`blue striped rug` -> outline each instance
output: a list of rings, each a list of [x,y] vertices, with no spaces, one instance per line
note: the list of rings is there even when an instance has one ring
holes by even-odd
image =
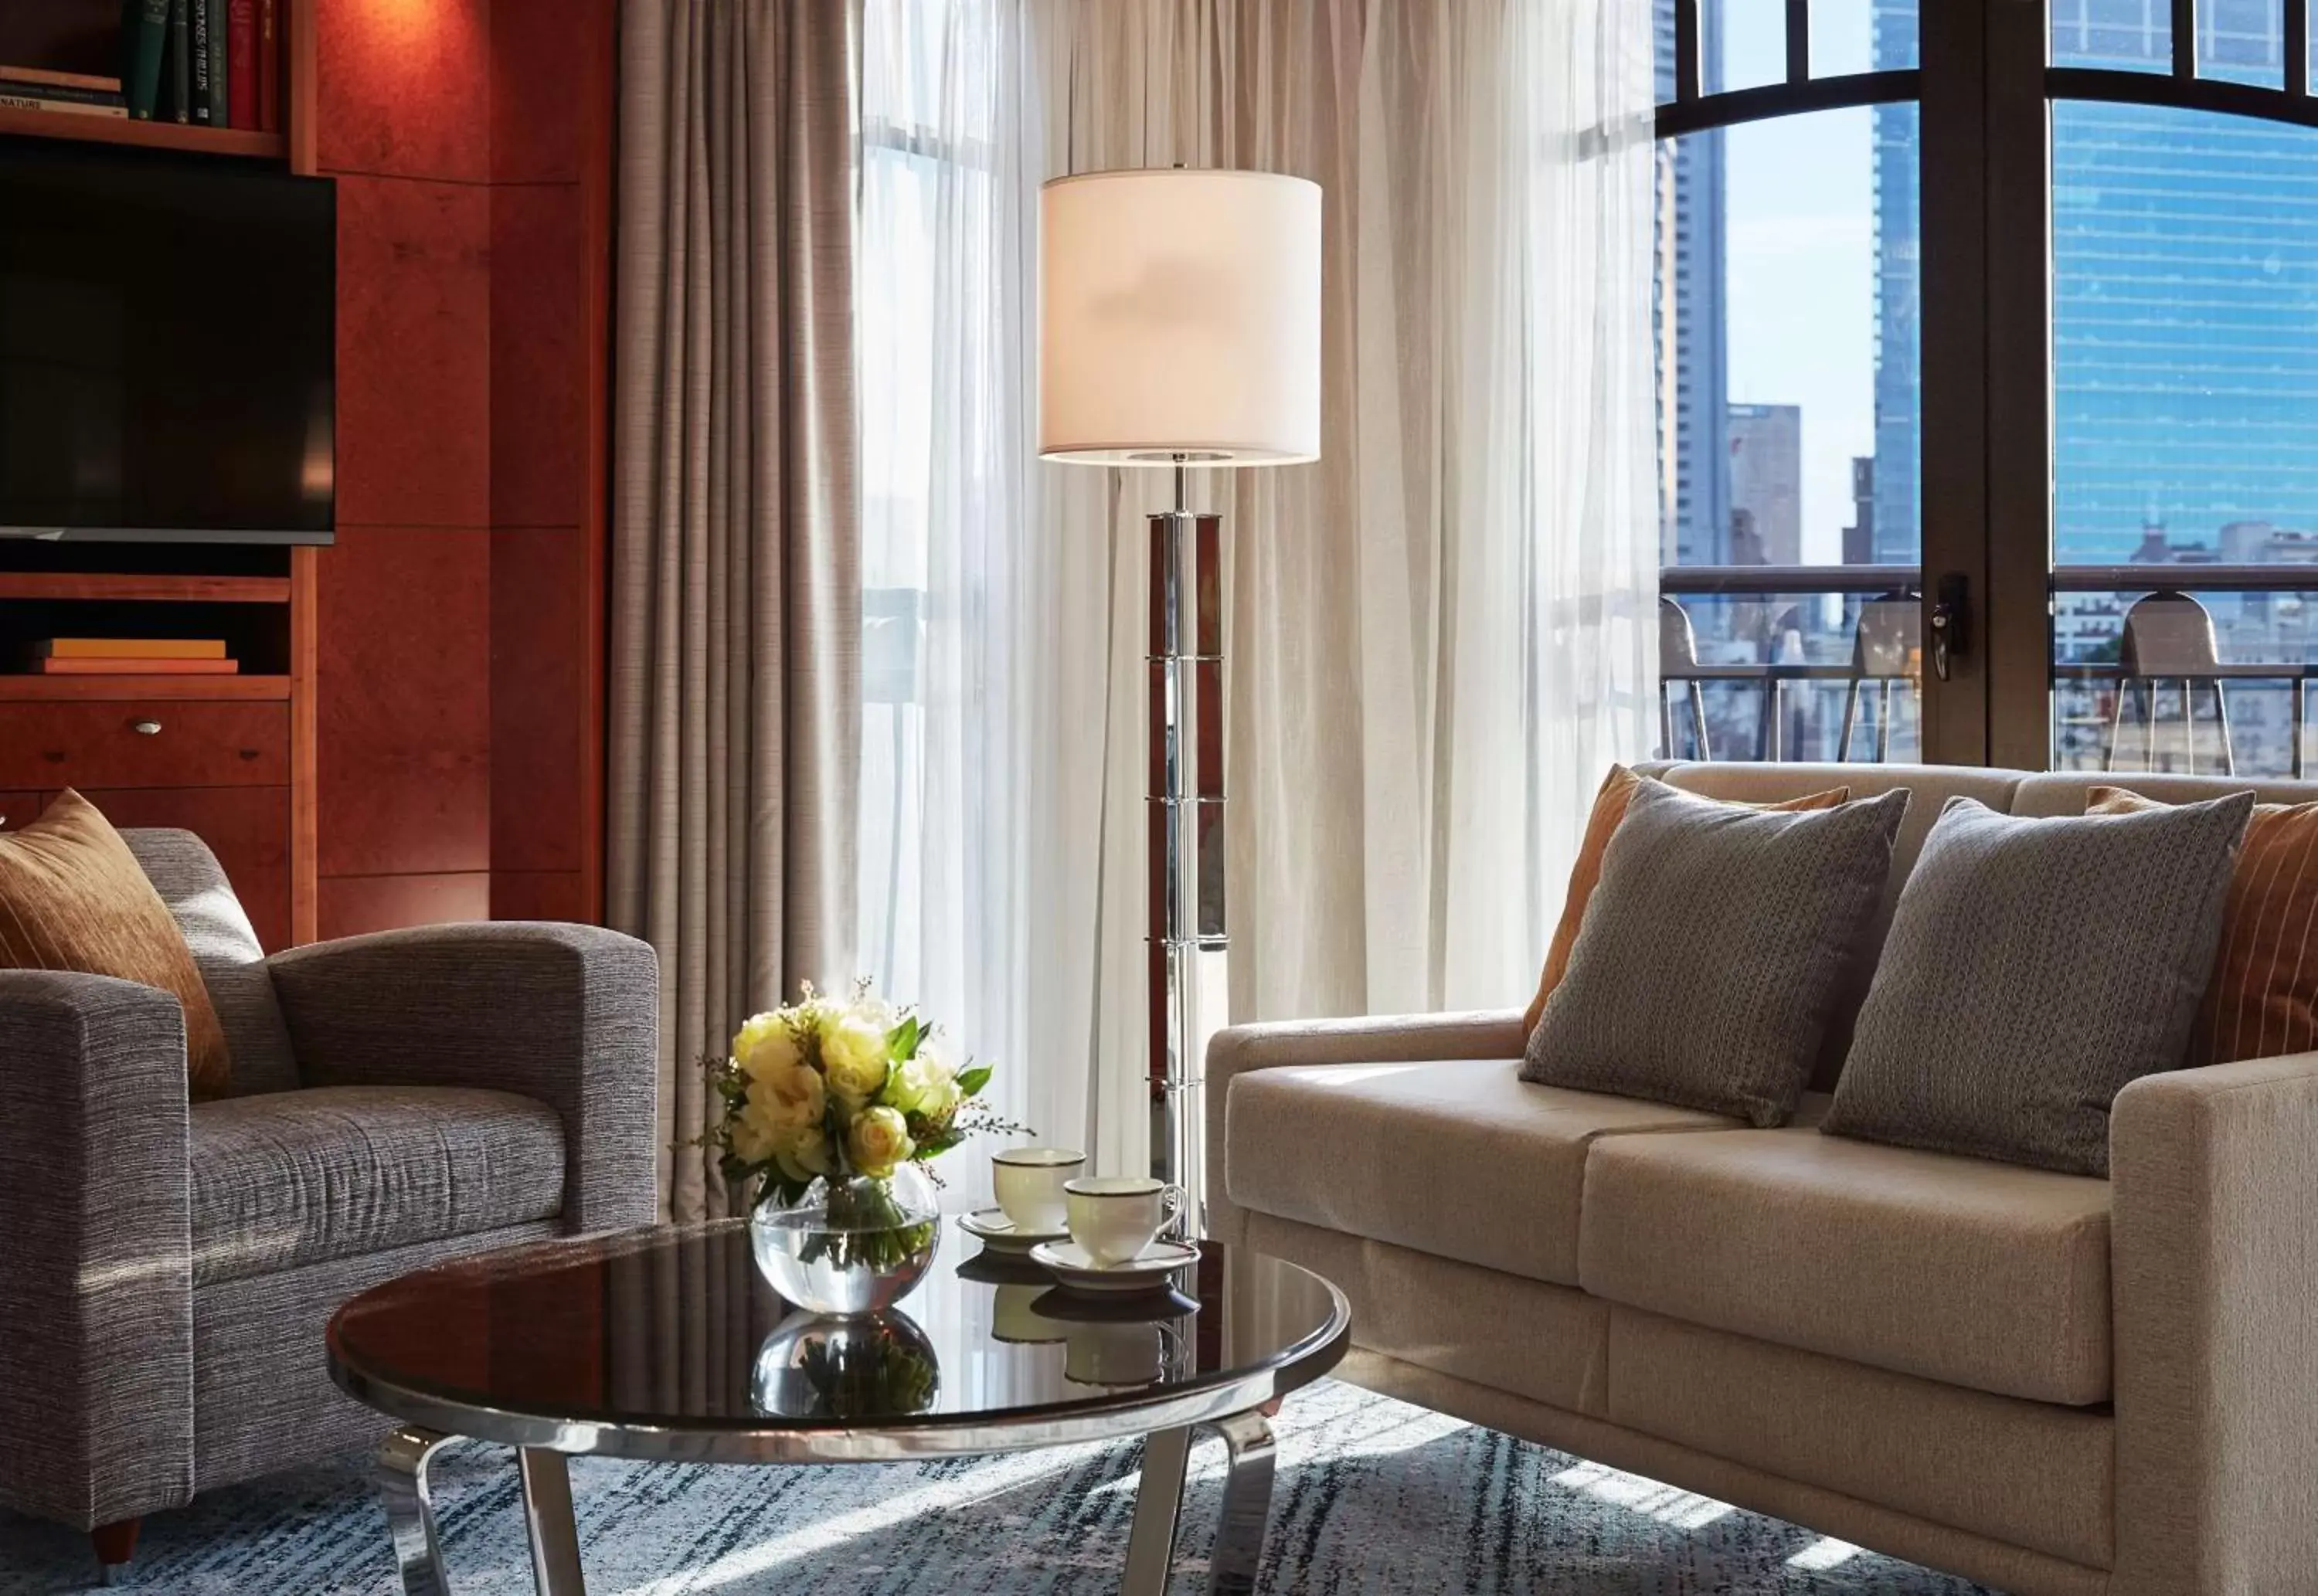
[[[1265,1588],[1272,1592],[1567,1592],[1599,1596],[1778,1592],[1785,1596],[1967,1596],[1977,1588],[1702,1498],[1523,1443],[1343,1385],[1325,1382],[1291,1399],[1280,1421],[1280,1468]],[[814,1596],[941,1596],[975,1592],[1064,1596],[1116,1591],[1139,1456],[1130,1445],[870,1468],[751,1469],[573,1460],[572,1474],[590,1596],[786,1596],[808,1581]],[[133,1586],[178,1596],[395,1596],[384,1532],[360,1457],[213,1493],[147,1524]],[[528,1596],[532,1587],[512,1461],[505,1451],[472,1444],[439,1454],[436,1475],[451,1571],[459,1596]],[[83,1537],[0,1512],[0,1594],[21,1596],[81,1589],[93,1572]],[[1176,1567],[1178,1592],[1199,1590],[1217,1502],[1220,1445],[1196,1448]]]

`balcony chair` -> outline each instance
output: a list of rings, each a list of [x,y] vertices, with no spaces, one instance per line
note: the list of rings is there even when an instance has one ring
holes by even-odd
[[[471,924],[379,933],[265,955],[220,869],[204,844],[183,830],[125,830],[123,837],[186,936],[230,1045],[234,1096],[188,1107],[184,1014],[174,996],[120,979],[39,970],[0,973],[0,1506],[91,1531],[108,1584],[130,1557],[140,1516],[186,1503],[195,1493],[375,1442],[391,1425],[337,1393],[326,1373],[323,1327],[338,1305],[374,1283],[455,1256],[543,1236],[645,1224],[655,1217],[657,959],[646,944],[591,926],[526,923]]]
[[[1703,761],[1712,760],[1694,628],[1685,610],[1673,598],[1662,596],[1659,604],[1660,631],[1660,665],[1659,714],[1664,758],[1677,758],[1673,738],[1673,717],[1667,692],[1686,686],[1686,700],[1696,758]]]
[[[1875,762],[1889,763],[1894,688],[1905,683],[1912,691],[1919,686],[1917,648],[1919,636],[1921,607],[1918,599],[1895,597],[1873,600],[1863,605],[1855,629],[1853,675],[1847,691],[1844,722],[1837,755],[1838,761],[1849,761],[1864,686],[1876,683],[1880,694],[1875,722]]]
[[[2175,592],[2158,592],[2137,600],[2125,612],[2122,632],[2119,680],[2103,757],[2103,770],[2115,771],[2127,694],[2133,694],[2144,735],[2143,769],[2156,771],[2158,695],[2168,682],[2179,683],[2182,755],[2188,775],[2197,772],[2194,687],[2201,682],[2212,691],[2220,746],[2221,775],[2235,776],[2234,753],[2224,690],[2218,671],[2218,649],[2211,614],[2195,598]]]

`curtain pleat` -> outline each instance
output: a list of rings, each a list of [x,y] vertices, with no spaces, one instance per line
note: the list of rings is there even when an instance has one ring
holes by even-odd
[[[660,955],[660,1196],[671,1218],[722,1215],[727,1197],[701,1142],[716,1107],[699,1066],[749,1012],[775,1004],[807,979],[837,989],[853,976],[861,682],[859,518],[854,432],[852,166],[858,0],[628,0],[623,8],[617,260],[615,465],[609,702],[608,919],[651,942]]]

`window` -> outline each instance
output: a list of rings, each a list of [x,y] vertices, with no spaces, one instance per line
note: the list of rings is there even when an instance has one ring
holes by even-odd
[[[2048,0],[2041,13],[2006,0],[1921,9],[1916,0],[1660,0],[1660,412],[1669,751],[1682,757],[1797,758],[1875,755],[2035,765],[2301,772],[2318,553],[2318,118],[2306,0]],[[1924,109],[1928,70],[1955,74],[1936,121]]]

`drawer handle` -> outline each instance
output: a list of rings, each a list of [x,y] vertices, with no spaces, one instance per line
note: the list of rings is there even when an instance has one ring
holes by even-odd
[[[141,720],[131,723],[130,730],[140,736],[157,736],[163,730],[162,723],[154,720]]]

